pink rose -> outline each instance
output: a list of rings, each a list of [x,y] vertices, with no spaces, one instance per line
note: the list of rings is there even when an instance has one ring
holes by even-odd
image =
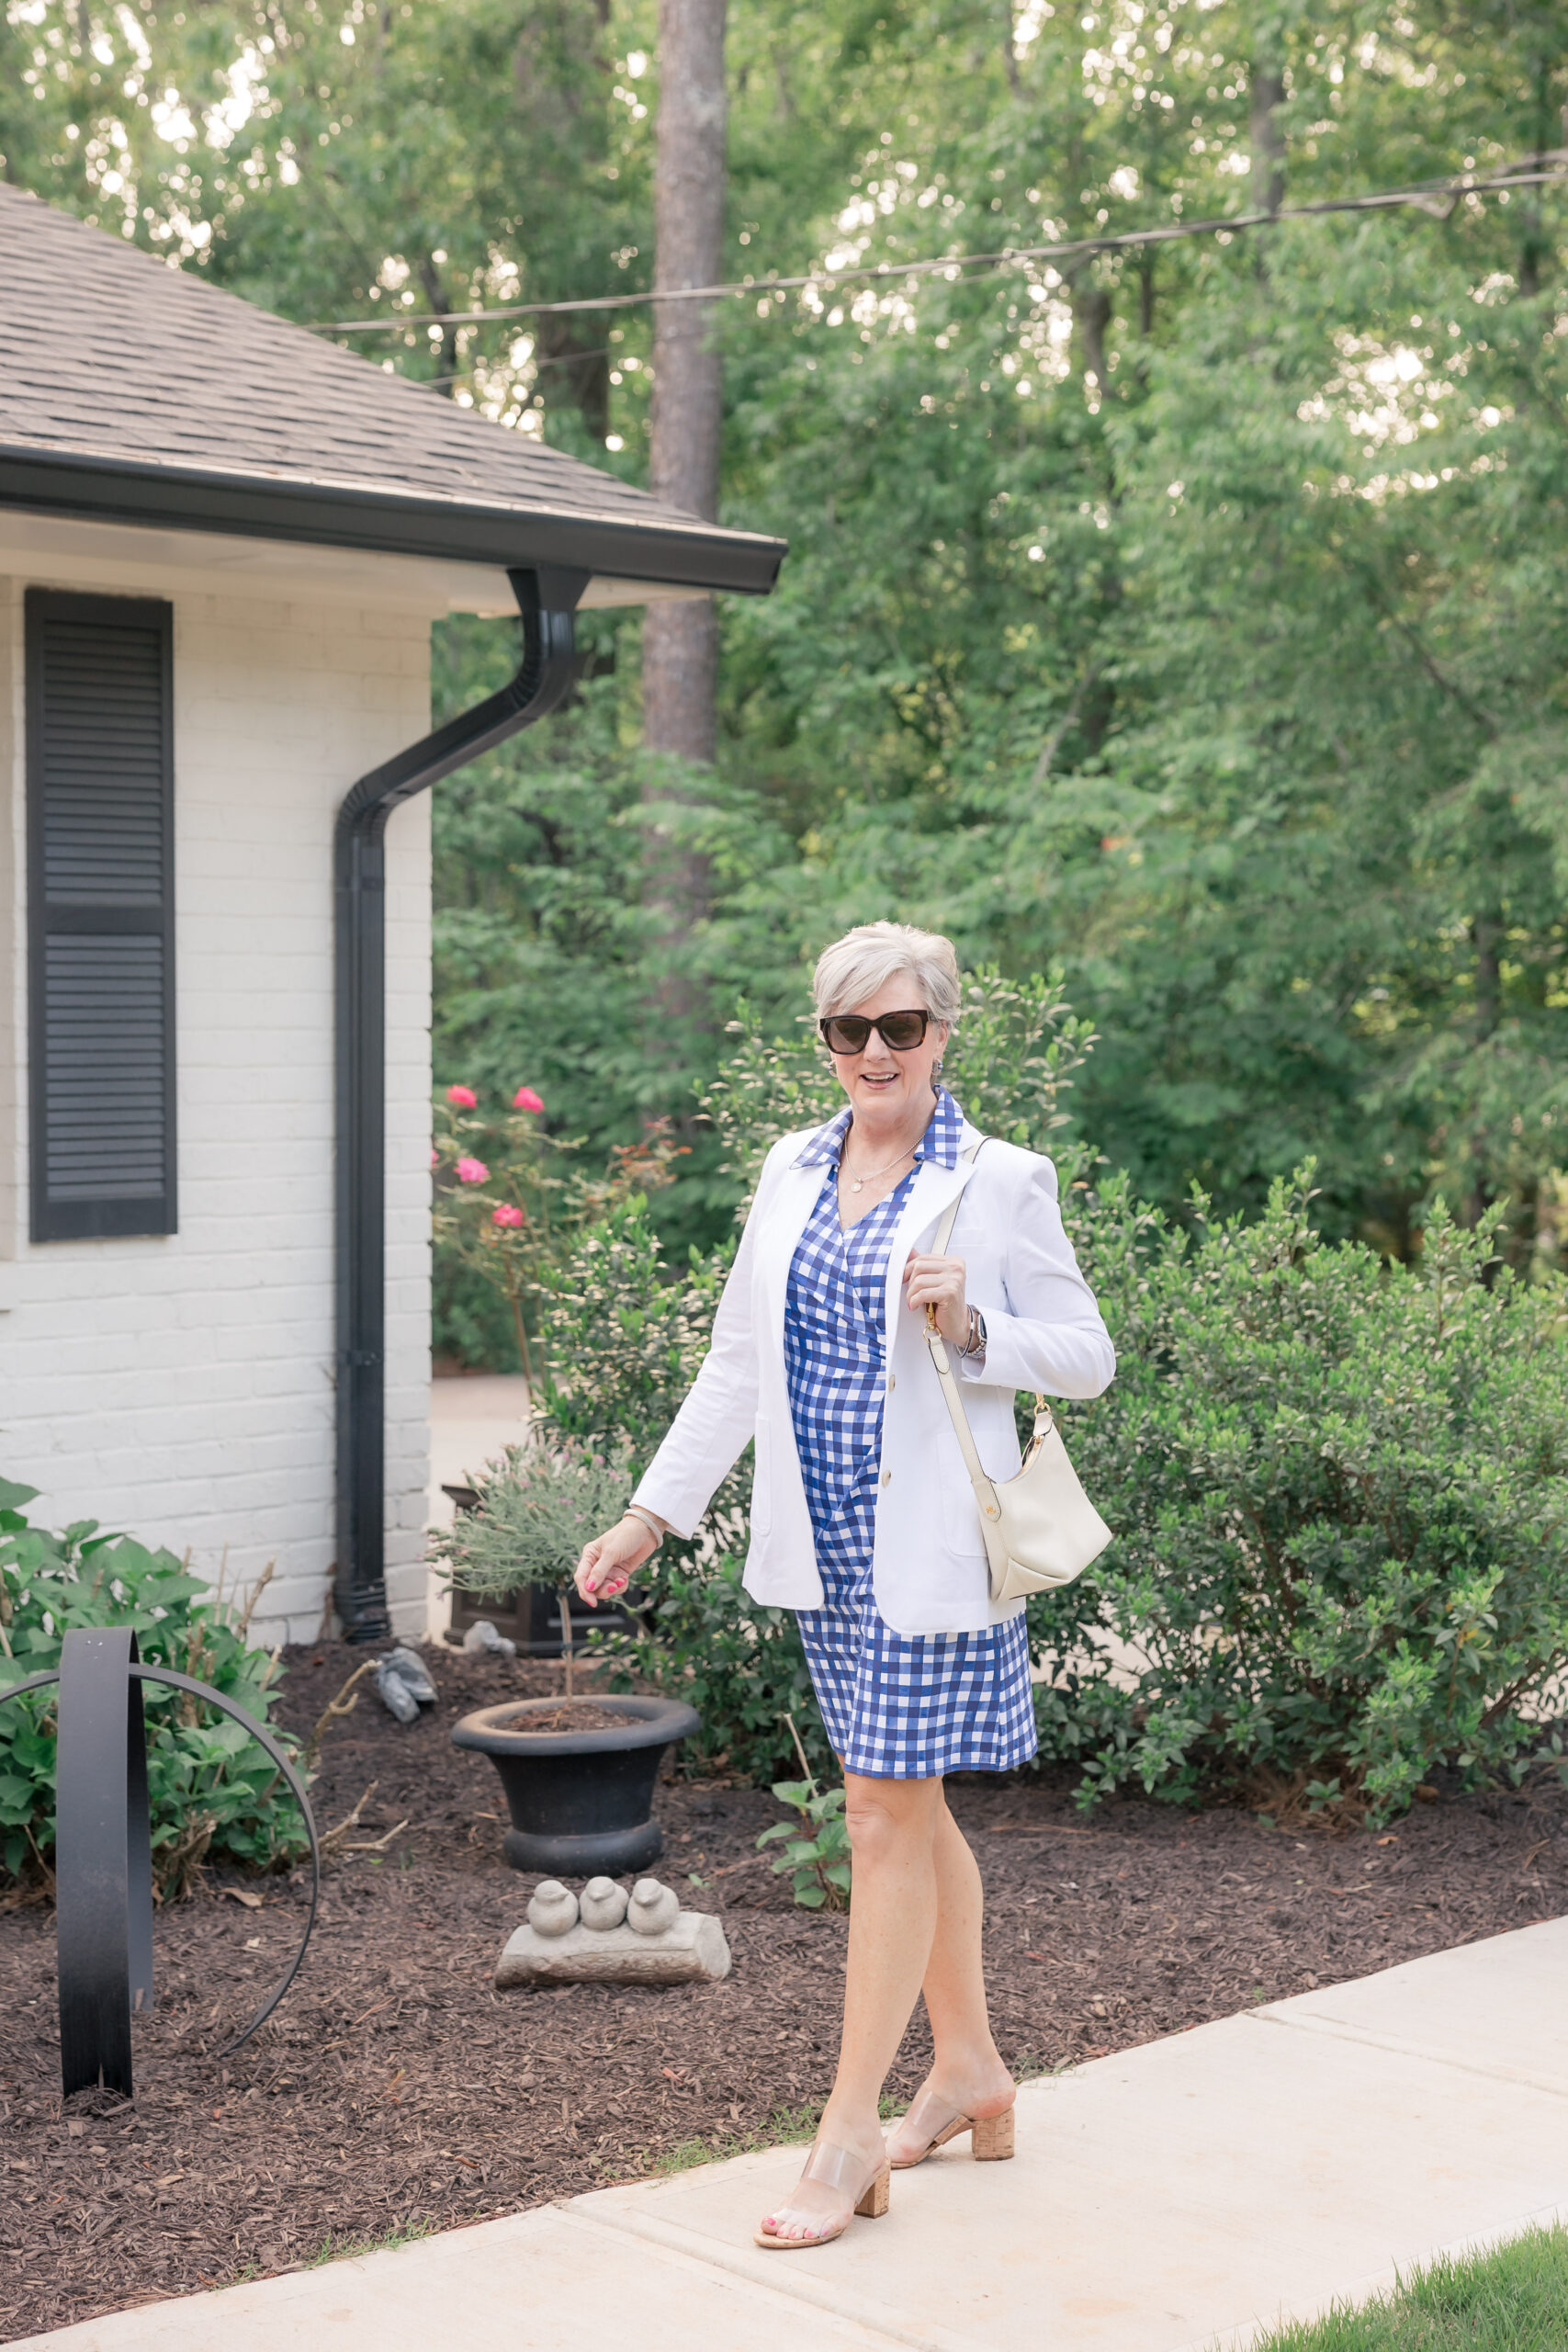
[[[447,1089],[446,1097],[449,1103],[457,1108],[471,1109],[478,1107],[478,1097],[473,1090],[462,1084],[454,1084]]]
[[[482,1184],[488,1181],[490,1171],[484,1162],[470,1157],[464,1157],[456,1161],[456,1173],[460,1182],[468,1184]]]
[[[492,1221],[495,1226],[507,1228],[519,1228],[525,1224],[524,1211],[519,1207],[510,1203],[503,1203],[496,1207],[492,1213]]]
[[[531,1087],[524,1086],[519,1088],[513,1098],[513,1107],[531,1113],[543,1113],[546,1107],[540,1096]]]
[[[431,1150],[430,1160],[431,1168],[434,1170],[439,1165],[440,1153],[433,1147]]]

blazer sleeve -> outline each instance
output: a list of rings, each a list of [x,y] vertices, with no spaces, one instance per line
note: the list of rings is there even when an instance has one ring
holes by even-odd
[[[764,1170],[716,1313],[709,1350],[682,1404],[632,1498],[685,1538],[694,1534],[713,1495],[755,1432],[759,1383],[758,1338],[753,1327],[752,1279],[757,1238],[780,1150],[776,1146]]]
[[[1115,1351],[1091,1291],[1079,1271],[1059,1212],[1055,1170],[1049,1159],[1032,1155],[1010,1206],[1004,1282],[1010,1311],[997,1316],[987,1310],[987,1355],[971,1375],[980,1384],[1080,1398],[1098,1396],[1110,1384],[1115,1370]]]

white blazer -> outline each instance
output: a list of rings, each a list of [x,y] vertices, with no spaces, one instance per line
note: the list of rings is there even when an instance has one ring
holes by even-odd
[[[967,1299],[986,1317],[987,1352],[965,1398],[977,1451],[989,1476],[1006,1480],[1021,1465],[1012,1403],[1017,1388],[1091,1398],[1109,1385],[1116,1363],[1111,1340],[1061,1224],[1055,1169],[1050,1159],[993,1137],[974,1162],[919,1164],[887,1257],[886,1387],[873,1569],[876,1607],[895,1632],[913,1635],[978,1630],[1016,1613],[1024,1604],[992,1605],[977,1507],[924,1337],[924,1317],[905,1306],[900,1274],[911,1250],[929,1251],[942,1210],[963,1192],[949,1250],[964,1261]],[[749,1440],[756,1442],[746,1589],[758,1602],[803,1610],[822,1606],[823,1595],[785,1380],[784,1329],[789,1268],[824,1179],[823,1165],[796,1166],[818,1128],[785,1136],[771,1150],[716,1315],[709,1352],[634,1498],[689,1538]],[[960,1152],[979,1141],[979,1132],[964,1121]]]

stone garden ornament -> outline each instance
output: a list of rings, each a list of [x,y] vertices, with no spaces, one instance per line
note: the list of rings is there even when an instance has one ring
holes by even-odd
[[[437,1692],[417,1651],[400,1645],[377,1665],[375,1675],[376,1687],[382,1702],[400,1723],[407,1725],[418,1720],[422,1708],[436,1704]]]
[[[728,1973],[732,1961],[720,1922],[716,1917],[682,1910],[675,1890],[651,1878],[639,1879],[630,1893],[605,1875],[590,1879],[580,1898],[558,1880],[542,1881],[529,1904],[526,1923],[511,1937],[498,1959],[494,1981],[497,1990],[553,1984],[593,1981],[671,1985],[700,1980],[719,1981]]]

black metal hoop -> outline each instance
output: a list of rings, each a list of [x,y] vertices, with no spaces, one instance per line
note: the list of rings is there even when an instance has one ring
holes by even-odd
[[[311,1849],[312,1879],[309,1913],[299,1950],[276,1986],[243,2030],[217,2053],[225,2058],[244,2044],[276,2008],[299,1972],[315,1922],[321,1884],[320,1846],[307,1792],[287,1752],[268,1730],[209,1685],[172,1669],[140,1662],[134,1628],[73,1629],[65,1634],[60,1666],[0,1690],[0,1703],[56,1682],[62,1687],[57,1743],[56,1910],[62,2087],[64,2095],[101,2085],[132,2097],[130,2014],[152,2005],[152,1870],[145,1734],[140,1684],[152,1681],[186,1692],[241,1724],[282,1774],[299,1805]],[[124,1699],[124,1741],[119,1737],[119,1700]]]

